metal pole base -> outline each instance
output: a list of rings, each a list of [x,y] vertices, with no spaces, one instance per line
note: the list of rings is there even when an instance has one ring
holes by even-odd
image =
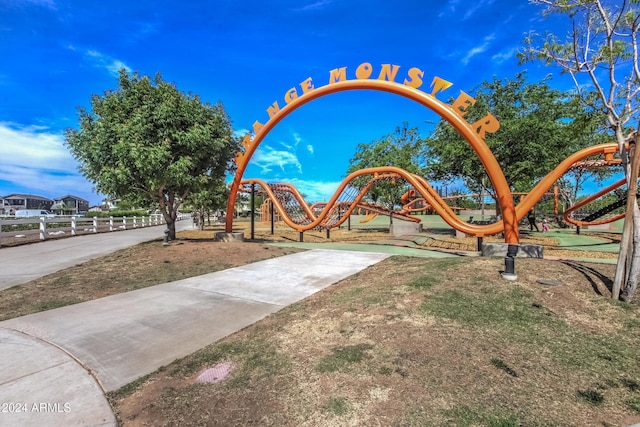
[[[507,249],[507,253],[505,259],[505,271],[501,273],[501,277],[506,280],[514,281],[517,280],[517,276],[515,272],[515,258],[518,252],[519,246],[514,244],[508,244]]]
[[[506,280],[512,281],[516,281],[518,277],[516,274],[511,274],[504,272],[502,274],[501,272],[501,277]]]

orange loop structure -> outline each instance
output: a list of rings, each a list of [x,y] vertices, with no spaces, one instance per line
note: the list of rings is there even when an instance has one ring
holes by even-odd
[[[571,217],[572,213],[581,208],[600,197],[619,187],[626,184],[626,179],[623,178],[607,187],[575,204],[565,211],[563,218],[567,222],[580,227],[584,226],[605,224],[613,222],[625,217],[625,213],[620,214],[607,218],[595,221],[585,221],[577,220]]]
[[[408,70],[403,83],[395,81],[399,65],[382,64],[377,79],[373,75],[373,65],[364,62],[355,71],[356,79],[350,80],[346,78],[346,67],[331,70],[328,85],[316,88],[310,77],[300,83],[301,95],[295,87],[286,92],[284,99],[287,104],[281,108],[276,101],[267,110],[270,119],[264,124],[256,121],[253,126],[254,135],[246,134],[243,140],[244,151],[236,155],[237,170],[230,188],[225,227],[227,233],[233,229],[233,218],[236,196],[245,182],[242,177],[253,154],[270,131],[283,119],[292,112],[309,102],[326,95],[351,90],[374,90],[403,96],[430,109],[451,125],[469,144],[483,165],[491,182],[502,217],[501,221],[488,225],[469,224],[459,219],[455,213],[424,179],[398,168],[388,167],[364,169],[351,174],[341,183],[340,187],[317,216],[313,214],[296,190],[292,192],[305,213],[305,220],[295,221],[285,215],[284,207],[274,198],[273,202],[283,216],[283,220],[292,228],[302,231],[319,227],[329,227],[336,223],[336,217],[346,217],[355,209],[374,180],[361,191],[345,212],[341,210],[342,203],[337,200],[343,189],[355,178],[370,175],[374,178],[380,174],[390,174],[402,178],[418,192],[450,226],[462,232],[480,237],[504,232],[505,242],[511,244],[519,244],[518,223],[563,174],[582,160],[595,155],[604,155],[605,162],[611,162],[619,147],[615,143],[598,145],[586,148],[570,156],[539,182],[519,204],[515,207],[512,193],[500,165],[484,140],[485,134],[497,131],[500,125],[496,118],[490,114],[474,123],[470,123],[464,118],[467,108],[476,101],[463,91],[450,106],[434,96],[452,85],[439,77],[433,78],[431,94],[418,89],[422,84],[423,71],[415,67]]]
[[[268,194],[284,222],[290,227],[300,232],[318,228],[333,228],[343,223],[356,208],[361,207],[387,215],[383,208],[367,204],[361,200],[376,182],[383,179],[403,179],[414,188],[415,196],[419,196],[435,210],[451,228],[478,237],[490,236],[504,232],[505,224],[503,220],[490,224],[471,224],[460,219],[453,208],[446,203],[447,197],[441,197],[437,192],[424,178],[395,167],[385,166],[374,168],[367,168],[354,172],[346,177],[329,200],[309,207],[295,187],[289,184],[268,184],[259,179],[242,180],[246,192],[246,185],[259,184],[263,191]],[[617,149],[617,144],[611,143],[589,147],[571,155],[546,176],[528,193],[514,192],[513,195],[527,194],[515,208],[517,221],[525,217],[529,211],[542,197],[555,194],[557,190],[552,193],[548,191],[561,176],[584,158],[609,152],[613,149]],[[304,220],[294,220],[277,198],[275,191],[286,191],[294,197],[304,212]],[[339,201],[340,195],[355,179],[369,176],[369,181],[351,202]],[[605,189],[572,208],[577,209],[592,200],[622,184],[624,180]],[[418,222],[419,219],[401,212],[393,212],[394,217]],[[319,209],[320,213],[314,214],[314,210]],[[568,221],[580,226],[576,221]],[[404,194],[402,199],[407,200]]]

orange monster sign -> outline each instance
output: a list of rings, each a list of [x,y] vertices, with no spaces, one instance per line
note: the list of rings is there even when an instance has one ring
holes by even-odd
[[[469,143],[481,160],[496,191],[503,218],[505,237],[506,242],[517,244],[519,240],[516,214],[511,193],[503,173],[493,154],[484,141],[486,133],[496,132],[500,126],[498,121],[491,113],[471,124],[464,119],[468,108],[476,102],[471,96],[462,91],[451,105],[437,99],[436,95],[452,86],[452,83],[437,77],[432,78],[429,94],[420,90],[424,81],[424,71],[416,67],[410,68],[404,73],[400,74],[401,66],[383,63],[376,71],[372,64],[364,62],[357,67],[350,79],[347,67],[336,68],[330,71],[327,85],[316,87],[311,77],[286,91],[283,97],[283,107],[277,100],[266,109],[268,120],[264,123],[257,121],[253,124],[253,135],[247,134],[243,140],[244,151],[237,154],[235,159],[237,170],[231,186],[226,219],[226,232],[231,232],[236,196],[248,163],[258,146],[269,132],[285,117],[293,111],[312,100],[334,93],[353,90],[375,90],[396,94],[411,99],[432,110],[453,126]]]

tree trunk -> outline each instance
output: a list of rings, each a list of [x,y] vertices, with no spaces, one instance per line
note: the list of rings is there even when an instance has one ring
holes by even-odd
[[[633,299],[637,286],[637,282],[640,272],[640,213],[638,209],[636,198],[638,173],[638,167],[640,164],[640,150],[636,149],[639,136],[636,134],[635,141],[630,141],[629,154],[631,157],[627,175],[627,197],[626,212],[620,246],[619,256],[614,280],[612,288],[612,298],[619,300],[622,292],[622,299],[628,302]]]
[[[631,163],[631,176],[628,184],[627,209],[631,210],[633,227],[632,234],[632,239],[633,244],[631,254],[627,279],[624,284],[621,297],[623,301],[630,302],[633,300],[637,288],[638,280],[640,273],[640,213],[637,202],[637,192],[638,168],[640,165],[640,149],[638,146],[640,135],[636,134],[633,146],[633,155]]]
[[[633,301],[636,291],[638,282],[638,278],[640,275],[640,227],[636,226],[634,227],[633,238],[633,245],[630,266],[626,282],[621,294],[621,299],[626,302],[630,302]],[[633,217],[634,223],[635,225],[640,218],[640,212],[638,209],[637,202],[634,200],[635,207]]]
[[[204,220],[205,215],[204,210],[200,210],[199,213],[199,226],[200,230],[204,230],[205,227]]]
[[[171,241],[176,240],[176,234],[175,225],[175,221],[171,220],[173,221],[167,221],[167,228],[169,231],[168,239]]]
[[[169,202],[164,196],[164,190],[160,189],[158,192],[159,197],[158,199],[159,207],[167,226],[168,231],[169,229],[168,239],[171,241],[176,239],[175,224],[176,214],[178,207],[171,203],[172,197],[170,193],[169,198]]]

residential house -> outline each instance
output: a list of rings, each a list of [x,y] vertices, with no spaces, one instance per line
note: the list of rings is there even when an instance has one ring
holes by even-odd
[[[53,200],[43,197],[35,195],[15,194],[11,194],[6,196],[5,196],[0,199],[1,203],[0,208],[2,214],[7,215],[14,215],[17,210],[26,209],[37,209],[50,210],[54,202]]]
[[[118,209],[118,205],[121,201],[121,199],[119,198],[106,198],[102,200],[102,210],[107,211]]]
[[[55,202],[50,210],[59,215],[75,215],[82,214],[88,211],[89,207],[89,202],[82,198],[76,196],[70,195],[66,195],[54,199]]]

